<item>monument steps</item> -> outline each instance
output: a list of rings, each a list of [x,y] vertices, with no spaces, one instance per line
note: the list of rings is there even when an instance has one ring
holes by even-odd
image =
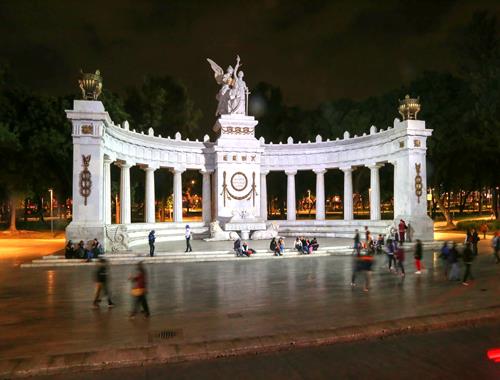
[[[202,262],[232,261],[237,260],[286,259],[311,257],[309,258],[315,258],[333,256],[350,256],[354,253],[352,247],[343,245],[345,246],[330,246],[322,247],[317,251],[310,255],[305,255],[299,254],[296,250],[289,248],[285,250],[284,256],[278,257],[268,250],[260,250],[250,258],[244,257],[236,257],[233,251],[227,250],[205,251],[197,251],[192,253],[178,252],[157,252],[154,257],[150,257],[146,251],[142,252],[121,252],[113,254],[104,255],[108,260],[111,265],[126,265],[134,264],[140,261],[147,263],[179,263]],[[61,255],[51,255],[34,260],[30,263],[25,263],[20,266],[24,268],[35,267],[56,267],[83,266],[92,266],[96,265],[98,260],[94,259],[90,262],[78,259],[66,259]],[[442,242],[438,241],[430,241],[428,242],[423,242],[424,249],[436,249],[441,247]],[[405,243],[405,247],[408,256],[414,248],[414,243]],[[379,257],[384,257],[384,255],[380,255]]]

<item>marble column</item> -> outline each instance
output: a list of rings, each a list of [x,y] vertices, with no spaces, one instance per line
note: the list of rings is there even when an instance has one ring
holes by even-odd
[[[103,204],[104,208],[104,222],[106,225],[111,224],[111,218],[112,214],[111,209],[111,165],[112,161],[109,157],[104,157],[104,200]]]
[[[131,203],[130,180],[130,169],[132,165],[130,163],[124,162],[119,165],[121,167],[120,186],[120,224],[131,224]]]
[[[382,165],[374,164],[368,166],[370,169],[370,220],[381,220],[380,201],[380,187],[379,170]]]
[[[144,168],[145,174],[145,208],[144,217],[146,223],[155,223],[155,184],[154,173],[156,169],[149,166]]]
[[[268,215],[267,210],[267,174],[270,172],[261,172],[260,175],[260,218],[264,220],[267,220]]]
[[[340,168],[344,173],[344,220],[353,220],[353,197],[352,174],[353,170],[351,166],[346,168]]]
[[[325,192],[324,179],[324,175],[326,171],[324,168],[319,170],[315,170],[316,176],[316,220],[325,220]]]
[[[287,175],[287,220],[292,221],[296,220],[296,206],[295,183],[295,176],[298,171],[288,171],[284,173],[288,174]]]
[[[213,172],[207,171],[201,171],[203,176],[202,183],[202,221],[208,224],[212,221],[211,204],[211,173]]]
[[[173,222],[182,222],[182,174],[185,170],[175,169],[173,171],[174,176],[173,183]]]

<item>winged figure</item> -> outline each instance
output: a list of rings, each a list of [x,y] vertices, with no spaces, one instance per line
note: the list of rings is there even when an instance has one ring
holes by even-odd
[[[247,92],[245,81],[242,81],[242,76],[238,76],[238,69],[241,67],[239,55],[236,59],[236,64],[234,68],[230,65],[225,72],[219,65],[209,58],[206,58],[214,73],[214,77],[216,81],[221,87],[216,97],[218,101],[218,106],[215,115],[219,116],[224,114],[245,113],[245,106],[246,100],[245,95]],[[243,84],[244,88],[240,88]]]

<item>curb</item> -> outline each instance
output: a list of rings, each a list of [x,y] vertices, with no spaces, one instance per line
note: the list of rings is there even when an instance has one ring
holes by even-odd
[[[0,379],[9,379],[81,371],[93,371],[125,367],[203,360],[243,355],[285,351],[292,349],[384,338],[394,336],[423,333],[437,330],[476,326],[485,323],[500,322],[500,305],[482,309],[451,313],[422,316],[379,322],[371,324],[328,329],[303,331],[295,334],[283,334],[215,341],[207,341],[181,344],[177,343],[168,344],[162,343],[132,347],[124,347],[103,351],[96,351],[17,358],[0,361]]]

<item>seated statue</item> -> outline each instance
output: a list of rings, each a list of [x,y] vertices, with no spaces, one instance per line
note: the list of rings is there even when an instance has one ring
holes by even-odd
[[[218,221],[215,221],[210,223],[210,238],[205,239],[205,241],[217,241],[232,240],[236,240],[240,238],[238,234],[236,232],[232,231],[224,231],[221,227]]]
[[[277,237],[278,235],[279,226],[275,223],[274,222],[269,225],[265,231],[256,231],[252,234],[251,239],[254,240],[270,239],[274,237]]]

